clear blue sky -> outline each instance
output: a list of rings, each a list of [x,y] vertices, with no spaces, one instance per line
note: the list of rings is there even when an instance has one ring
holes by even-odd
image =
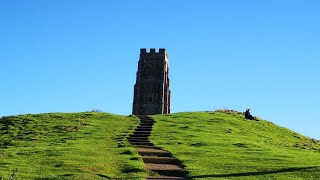
[[[126,115],[131,114],[134,84],[140,48],[166,48],[169,56],[173,112],[214,110],[221,108],[226,108],[243,111],[249,106],[253,114],[311,137],[320,139],[320,94],[319,73],[320,61],[320,0],[270,0],[266,1],[250,0],[172,0],[152,1],[142,0],[138,1],[126,0],[56,0],[52,1],[36,0],[1,0],[0,5],[0,116],[32,113],[89,111],[94,108],[113,113]]]

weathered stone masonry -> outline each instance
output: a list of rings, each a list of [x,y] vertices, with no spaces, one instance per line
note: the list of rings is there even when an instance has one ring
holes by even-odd
[[[136,115],[170,114],[170,96],[171,94],[169,86],[169,74],[168,59],[168,55],[165,50],[160,48],[158,53],[155,49],[151,48],[149,53],[144,47],[140,51],[140,58],[138,64],[138,69],[136,79],[136,83],[134,87],[133,111],[132,113]]]

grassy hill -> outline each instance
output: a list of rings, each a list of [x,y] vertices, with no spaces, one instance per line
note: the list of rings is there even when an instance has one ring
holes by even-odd
[[[216,112],[190,112],[152,116],[156,122],[150,138],[154,144],[170,151],[183,162],[189,172],[192,179],[209,179],[213,178],[226,179],[315,179],[320,178],[320,143],[314,140],[264,120],[256,121],[245,120],[243,115],[234,111],[220,111]],[[0,118],[0,178],[8,179],[14,177],[22,179],[103,179],[107,178],[132,179],[143,179],[147,176],[142,160],[131,145],[127,142],[126,138],[140,122],[136,116],[122,116],[105,113],[89,112],[83,113],[55,113],[13,116]]]
[[[8,179],[12,178],[27,179],[92,179],[146,177],[146,172],[144,172],[144,164],[139,156],[127,142],[126,137],[134,128],[139,122],[138,118],[121,116],[104,113],[50,113],[48,114],[25,115],[6,117],[0,118],[0,178]]]
[[[215,112],[201,112],[181,113],[166,115],[159,115],[153,116],[157,123],[156,123],[151,136],[151,141],[167,150],[171,151],[174,155],[182,161],[190,173],[190,177],[196,179],[207,179],[211,178],[230,179],[320,179],[320,144],[319,142],[264,120],[255,121],[245,120],[243,115],[234,111],[219,111]]]

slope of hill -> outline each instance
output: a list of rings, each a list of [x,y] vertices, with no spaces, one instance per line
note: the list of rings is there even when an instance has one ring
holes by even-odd
[[[194,179],[206,179],[210,178],[233,179],[315,179],[320,178],[320,145],[319,141],[314,140],[264,120],[254,121],[244,119],[243,115],[234,111],[217,111],[215,112],[205,112],[181,113],[166,115],[158,115],[152,116],[156,121],[155,125],[150,138],[153,143],[173,153],[173,155],[181,160],[189,172],[189,176]]]
[[[245,120],[242,114],[232,111],[218,111],[216,112],[189,112],[166,115],[157,115],[152,117],[156,120],[150,139],[153,143],[169,151],[183,162],[189,172],[190,179],[208,179],[212,178],[229,179],[313,179],[320,178],[320,142],[264,120],[256,121]],[[134,128],[139,124],[138,118],[134,116],[130,117],[105,113],[85,112],[83,113],[55,113],[13,116],[0,118],[0,178],[13,179],[17,177],[21,179],[101,179],[107,178],[132,179],[142,179],[147,176],[142,159],[127,141],[126,137],[133,132]]]
[[[13,116],[0,118],[0,178],[9,179],[19,178],[20,179],[88,179],[111,178],[130,178],[134,177],[141,178],[147,177],[142,160],[126,140],[127,135],[132,132],[135,126],[139,123],[138,118],[134,117],[128,117],[103,113],[86,112],[84,113],[55,113],[28,115]]]

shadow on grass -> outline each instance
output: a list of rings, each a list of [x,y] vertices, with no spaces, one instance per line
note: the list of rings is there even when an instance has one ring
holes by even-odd
[[[206,175],[192,176],[189,178],[200,178],[219,177],[236,177],[249,176],[253,176],[269,174],[274,174],[278,173],[291,172],[303,170],[315,168],[320,168],[317,166],[313,166],[311,167],[298,167],[286,168],[275,170],[268,171],[252,172],[237,173],[225,174],[216,174]]]
[[[107,178],[109,179],[111,178],[107,176],[102,174],[95,174],[98,176],[103,178]]]

